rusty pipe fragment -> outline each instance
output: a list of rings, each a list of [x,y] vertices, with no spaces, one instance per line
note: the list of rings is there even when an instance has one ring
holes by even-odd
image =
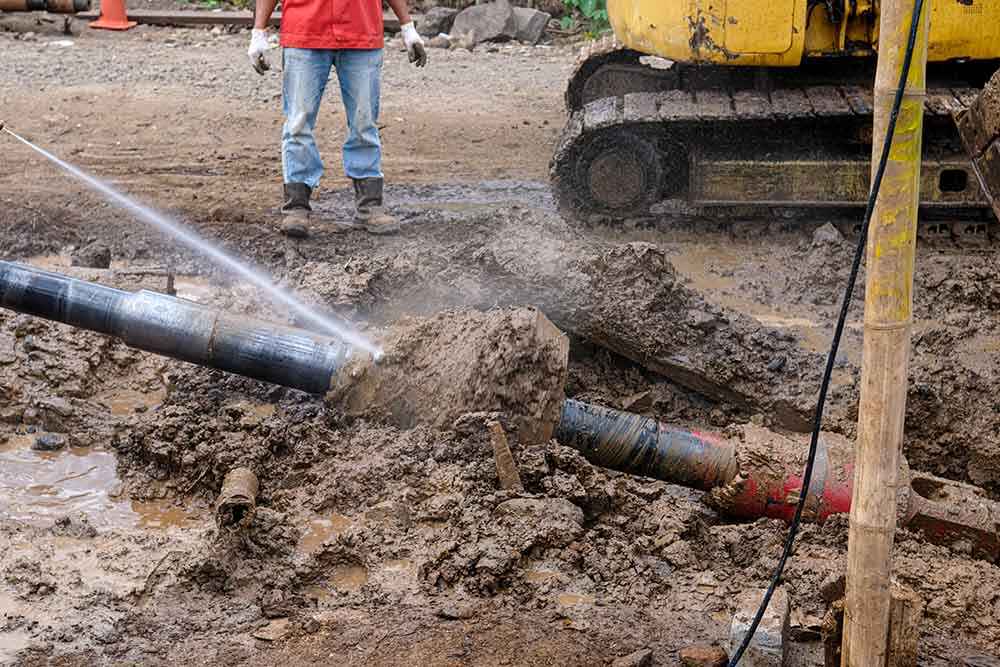
[[[799,502],[806,502],[803,519],[821,523],[832,515],[850,512],[853,488],[853,451],[849,440],[827,433],[820,441],[810,486],[803,497],[802,482],[806,445],[763,428],[748,426],[739,429],[736,437],[680,429],[641,416],[568,399],[564,404],[554,437],[561,443],[574,448],[595,465],[706,491],[705,501],[725,517],[748,520],[774,518],[790,521]],[[904,464],[899,479],[909,481],[900,486],[897,520],[899,526],[921,533],[929,542],[959,547],[977,557],[1000,562],[1000,504],[992,501],[978,487],[921,473],[911,473]]]
[[[0,307],[117,337],[131,347],[212,368],[313,393],[325,393],[352,353],[352,348],[340,339],[226,312],[183,299],[145,290],[132,293],[14,263],[0,261]]]
[[[220,529],[236,531],[246,527],[252,520],[256,507],[256,499],[259,489],[258,477],[247,467],[238,467],[230,470],[225,476],[221,490],[216,503],[216,522]]]
[[[91,8],[91,0],[0,0],[0,11],[7,12],[18,12],[45,11],[51,13],[72,14],[87,11]]]

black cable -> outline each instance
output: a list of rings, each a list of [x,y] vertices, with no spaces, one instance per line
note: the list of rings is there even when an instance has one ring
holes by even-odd
[[[840,312],[821,384],[815,412],[808,457],[802,480],[802,490],[780,560],[773,574],[769,586],[750,626],[740,646],[729,662],[729,667],[736,667],[751,642],[781,578],[799,529],[816,456],[824,409],[835,361],[841,340],[864,252],[871,219],[886,168],[910,68],[924,0],[915,0],[906,50],[879,163],[873,181]]]

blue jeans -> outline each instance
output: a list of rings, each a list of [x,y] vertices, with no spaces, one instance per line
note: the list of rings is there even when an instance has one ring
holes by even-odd
[[[304,183],[312,188],[316,187],[325,169],[314,138],[314,130],[322,97],[332,68],[336,70],[347,118],[348,132],[343,147],[343,162],[346,175],[353,179],[381,177],[381,146],[377,124],[380,100],[380,81],[383,58],[382,50],[340,50],[283,48],[283,107],[285,118],[282,136],[282,155],[284,183]]]

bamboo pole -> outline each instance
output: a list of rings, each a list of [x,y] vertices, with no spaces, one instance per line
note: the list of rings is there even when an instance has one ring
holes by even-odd
[[[885,667],[891,604],[890,591],[891,553],[896,522],[896,504],[904,420],[912,315],[912,290],[919,191],[929,12],[925,2],[891,151],[867,239],[864,339],[854,485],[850,524],[842,667]],[[913,0],[882,0],[878,57],[874,96],[873,174],[880,158],[890,113],[903,64],[913,9]]]

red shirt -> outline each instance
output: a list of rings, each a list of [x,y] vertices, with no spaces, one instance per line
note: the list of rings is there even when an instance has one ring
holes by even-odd
[[[318,49],[381,49],[384,45],[382,0],[282,0],[282,12],[280,30],[280,42],[283,47]]]

